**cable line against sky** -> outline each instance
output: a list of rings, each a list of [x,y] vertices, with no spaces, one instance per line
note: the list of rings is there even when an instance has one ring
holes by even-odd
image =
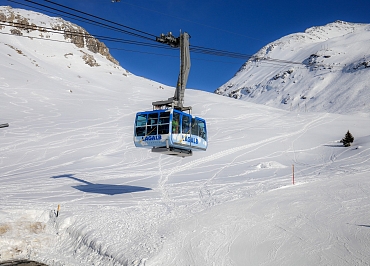
[[[1,20],[0,21],[0,25],[10,27],[14,27],[22,29],[33,30],[38,30],[42,29],[43,32],[52,33],[63,35],[67,34],[70,36],[74,36],[88,38],[93,38],[106,41],[123,43],[128,44],[138,45],[164,49],[171,49],[171,47],[166,47],[159,44],[153,43],[148,43],[125,39],[106,36],[95,35],[85,34],[80,32],[76,32],[68,30],[59,31],[49,27],[37,26],[35,27],[31,25],[26,25],[21,23],[13,22],[9,22]],[[48,40],[50,39],[46,39],[44,40]]]
[[[77,10],[73,8],[68,7],[64,5],[59,4],[49,0],[43,0],[45,1],[61,7],[86,15],[90,17],[96,18],[103,21],[114,24],[118,26],[119,26],[144,34],[151,36],[155,38],[157,36],[140,30],[138,30],[128,26],[115,22],[99,17],[82,11]],[[28,1],[30,0],[25,0]]]
[[[79,32],[75,32],[68,30],[59,31],[49,27],[39,26],[35,27],[31,25],[25,25],[21,23],[13,22],[0,21],[0,25],[5,26],[12,27],[16,27],[22,29],[37,30],[41,29],[45,32],[58,34],[62,35],[67,34],[70,36],[77,36],[87,38],[96,38],[100,40],[130,44],[140,46],[144,46],[163,49],[170,49],[172,50],[175,49],[169,46],[164,46],[160,44],[152,43],[148,43],[130,40],[119,38],[115,38],[107,36],[94,35],[86,34]],[[194,46],[196,47],[191,49],[191,50],[196,53],[212,55],[229,57],[239,59],[248,59],[252,57],[251,55],[242,54],[213,49],[203,48],[198,47]],[[49,40],[48,38],[44,40]]]
[[[59,8],[52,7],[29,0],[24,0],[26,2],[52,10],[47,12],[61,12],[56,15],[61,14],[71,16],[75,19],[96,26],[107,28],[113,31],[129,35],[133,37],[142,38],[148,41],[155,42],[156,35],[146,32],[118,23],[69,7],[59,4],[49,0],[44,0],[47,2],[74,12],[72,13],[62,10]],[[309,66],[301,62],[297,62],[286,60],[275,59],[266,57],[261,57],[235,52],[233,52],[200,46],[190,45],[190,49],[192,52],[206,55],[227,57],[237,59],[248,60],[252,59],[268,63],[273,62],[274,64],[287,65],[300,65]],[[121,43],[139,46],[164,49],[174,49],[165,45],[157,43],[148,43],[106,36],[90,35],[98,39],[110,42]],[[57,34],[65,34],[65,32],[58,32],[50,28],[44,27],[44,29]],[[14,3],[23,4],[13,0],[7,0]],[[68,34],[77,34],[69,32]],[[106,23],[108,23],[115,25],[113,26]],[[99,21],[96,20],[104,21],[104,23]],[[142,34],[148,35],[146,37]]]
[[[36,30],[42,29],[43,32],[52,33],[63,35],[67,34],[70,36],[75,36],[87,38],[95,38],[101,40],[135,45],[140,46],[144,46],[163,49],[167,49],[175,50],[172,47],[154,43],[148,43],[130,40],[120,38],[116,38],[107,36],[96,35],[84,34],[84,33],[67,30],[60,31],[49,27],[39,26],[25,25],[21,23],[13,22],[9,22],[0,20],[0,25],[5,26],[12,27],[16,27],[21,29]],[[196,47],[192,49],[195,53],[207,54],[219,56],[224,56],[239,59],[247,59],[251,57],[250,55],[241,54],[235,53],[231,53],[226,51],[211,49],[213,50],[208,50],[203,48],[201,49]],[[49,40],[48,38],[44,40]]]
[[[210,55],[223,56],[239,59],[249,59],[252,55],[238,53],[221,50],[196,46],[191,46],[191,51],[197,53],[201,53]],[[147,43],[129,40],[124,39],[98,35],[94,35],[95,38],[102,40],[116,42],[120,42],[129,44],[133,44],[158,48],[165,49],[173,49],[173,48],[159,44]],[[38,28],[41,28],[46,31],[55,33],[59,34],[63,34],[67,33],[73,36],[83,36],[88,38],[91,36],[85,36],[84,34],[77,32],[73,32],[66,30],[62,31],[58,31],[52,28],[39,26]],[[19,23],[13,22],[9,25],[3,24],[1,25],[8,26],[13,26],[22,28],[26,25]],[[2,21],[3,23],[7,23],[6,21]]]
[[[154,42],[156,41],[152,38],[127,30],[119,28],[118,27],[102,23],[102,22],[95,21],[92,19],[86,18],[80,15],[71,13],[69,12],[38,3],[30,0],[24,0],[24,1],[49,9],[65,14],[82,19],[84,22],[93,23],[98,26],[103,26],[122,33],[127,34],[132,36],[146,39]],[[14,2],[18,3],[20,2],[12,1],[14,0],[9,0],[7,1]],[[82,13],[80,10],[78,13]],[[120,26],[123,27],[124,25]]]
[[[233,57],[243,59],[247,59],[251,57],[251,55],[246,55],[239,53],[231,52],[215,49],[196,46],[191,45],[190,47],[191,51],[201,53],[213,55]],[[83,15],[99,19],[100,20],[126,28],[151,36],[155,38],[157,36],[156,35],[132,28],[125,25],[108,20],[91,14],[59,4],[49,0],[44,0],[47,2],[73,11]],[[55,8],[48,7],[45,5],[39,4],[33,1],[29,0],[25,0],[25,1],[39,5],[59,11],[64,13],[66,12]],[[99,22],[88,19],[87,19],[90,23],[91,22],[95,23],[95,25],[101,25],[108,26],[112,28],[112,30],[115,30],[116,28]],[[80,18],[85,19],[87,18],[80,17],[79,15]],[[139,37],[144,37],[142,36],[136,36]],[[72,15],[74,14],[66,13]],[[151,39],[149,40],[153,40],[155,39]]]
[[[155,48],[170,50],[174,50],[175,49],[169,46],[164,46],[160,44],[151,43],[147,43],[143,42],[105,36],[85,34],[80,32],[76,32],[68,30],[59,31],[49,27],[40,26],[26,25],[21,23],[13,22],[9,22],[0,20],[0,25],[7,27],[14,27],[22,29],[37,30],[42,29],[43,32],[49,33],[53,33],[63,35],[67,34],[70,36],[75,36],[87,38],[95,38],[100,40],[118,43]],[[261,58],[256,56],[214,49],[206,48],[195,46],[195,48],[190,49],[195,53],[216,56],[228,57],[230,58],[246,60],[253,59],[256,61],[264,61],[264,63],[277,66],[282,66],[294,64],[307,66],[305,64],[297,62],[267,58]],[[132,52],[136,52],[163,56],[179,57],[177,56],[169,55],[139,51],[136,51],[119,48],[109,48],[115,50],[123,50]],[[39,40],[62,42],[69,43],[69,41],[63,41],[49,38],[45,39],[46,38],[34,37],[33,35],[32,38],[41,39]],[[199,60],[213,62],[222,62],[215,60],[210,60],[197,58],[196,60]],[[22,37],[31,37],[31,36],[19,36]],[[233,63],[231,62],[223,62],[226,63]],[[5,32],[0,34],[6,34]],[[12,35],[11,33],[6,35]],[[83,42],[78,44],[84,44]]]
[[[45,0],[45,1],[62,7],[73,11],[79,14],[97,19],[122,27],[154,37],[149,39],[154,42],[157,35],[151,34],[134,28],[102,18],[91,14],[61,5],[49,0]],[[94,25],[100,26],[107,27],[115,31],[121,32],[123,30],[116,27],[114,27],[110,25],[104,24],[95,20],[86,18],[79,15],[74,14],[55,8],[35,2],[31,0],[23,0],[30,3],[31,3],[35,5],[40,6],[51,9],[55,11],[59,12],[73,16],[76,16],[81,19],[85,22],[90,23],[94,23]],[[209,50],[207,51],[210,55],[211,54],[211,50],[218,53],[222,51],[223,55],[226,51],[202,47],[196,46],[191,46],[194,51],[201,49],[204,51]],[[133,36],[148,39],[146,36],[136,35],[136,34]],[[7,1],[14,2],[20,4],[22,4],[14,0],[9,0]],[[234,52],[232,52],[226,52],[230,54]],[[123,33],[127,33],[125,30]]]
[[[27,7],[40,11],[45,14],[48,13],[53,14],[59,16],[61,16],[61,14],[53,11],[48,10],[38,7],[30,5],[13,0],[7,0],[10,2],[14,3]],[[98,23],[94,22],[88,22],[82,19],[78,18],[74,17],[76,16],[65,15],[64,13],[63,17],[66,18],[68,18],[75,21],[78,21],[90,24],[96,26],[98,26],[104,28],[110,29],[110,28],[106,26],[100,25]]]
[[[120,48],[110,47],[109,50],[122,50],[124,51],[137,53],[154,55],[159,56],[171,57],[178,58],[178,55],[161,54],[157,53],[147,52],[143,51],[135,50]],[[20,36],[15,36],[18,37],[29,38],[41,40],[46,41],[58,42],[63,43],[71,43],[70,41],[66,41],[58,40],[50,38],[44,39],[46,38],[40,37],[39,37],[19,35]],[[192,57],[192,60],[203,61],[211,62],[215,62],[229,64],[235,64],[240,65],[240,63],[235,62],[231,62],[216,60],[204,59],[200,58],[196,58]],[[8,33],[0,32],[1,35],[5,35],[14,36],[14,34],[10,33]],[[2,24],[0,23],[0,25],[4,25]],[[5,25],[3,26],[7,26],[9,25]]]
[[[155,10],[140,6],[130,3],[121,0],[120,2],[138,8],[156,13],[170,17],[188,22],[196,24],[202,26],[225,32],[228,33],[236,35],[250,39],[266,42],[266,40],[259,39],[254,37],[252,37],[239,33],[238,33],[220,28],[212,26],[202,23],[197,22],[189,19],[187,19],[169,14]]]

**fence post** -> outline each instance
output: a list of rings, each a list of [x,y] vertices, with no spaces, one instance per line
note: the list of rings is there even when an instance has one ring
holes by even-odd
[[[57,213],[56,211],[56,217],[58,217],[59,216],[60,206],[58,203]]]

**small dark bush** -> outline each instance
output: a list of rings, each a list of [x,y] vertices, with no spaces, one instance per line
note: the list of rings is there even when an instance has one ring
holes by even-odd
[[[349,132],[349,129],[345,135],[345,137],[339,142],[343,143],[344,146],[347,147],[351,146],[351,143],[353,143],[354,139],[353,135]]]

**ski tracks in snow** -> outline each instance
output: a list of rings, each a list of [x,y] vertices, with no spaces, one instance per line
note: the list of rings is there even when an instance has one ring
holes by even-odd
[[[286,139],[293,139],[292,143],[292,147],[288,147],[287,152],[289,153],[292,149],[294,141],[300,138],[305,132],[323,124],[324,124],[327,119],[328,114],[323,114],[313,119],[311,119],[306,122],[291,130],[287,133],[278,135],[265,139],[242,145],[214,153],[208,156],[204,156],[200,158],[194,159],[186,163],[178,163],[175,167],[168,168],[169,162],[161,159],[159,164],[159,179],[158,186],[162,194],[162,201],[167,205],[173,206],[175,199],[170,196],[168,190],[168,181],[172,176],[176,176],[176,174],[183,173],[189,170],[193,172],[195,168],[204,165],[208,165],[213,162],[215,162],[214,171],[205,179],[202,177],[205,175],[200,172],[196,183],[191,184],[192,190],[197,189],[198,191],[198,199],[203,206],[201,209],[215,205],[218,201],[214,199],[212,194],[215,189],[212,185],[212,182],[221,172],[235,164],[240,164],[238,161],[247,154],[255,152],[255,150],[267,145],[273,145],[274,143],[282,141]],[[196,203],[194,203],[188,207],[193,208],[200,210]],[[231,158],[231,161],[220,163],[223,158]],[[267,160],[270,155],[266,155],[266,157],[258,158],[262,161]],[[250,189],[251,184],[246,184],[245,189]],[[142,173],[142,175],[149,174],[150,173]]]

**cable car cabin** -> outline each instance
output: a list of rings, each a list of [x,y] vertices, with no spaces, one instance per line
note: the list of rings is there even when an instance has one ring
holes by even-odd
[[[134,134],[134,142],[136,147],[152,148],[152,152],[159,152],[165,154],[179,156],[183,157],[192,155],[193,150],[207,150],[207,131],[205,119],[191,116],[190,114],[171,108],[171,109],[147,111],[137,113],[136,116]]]

